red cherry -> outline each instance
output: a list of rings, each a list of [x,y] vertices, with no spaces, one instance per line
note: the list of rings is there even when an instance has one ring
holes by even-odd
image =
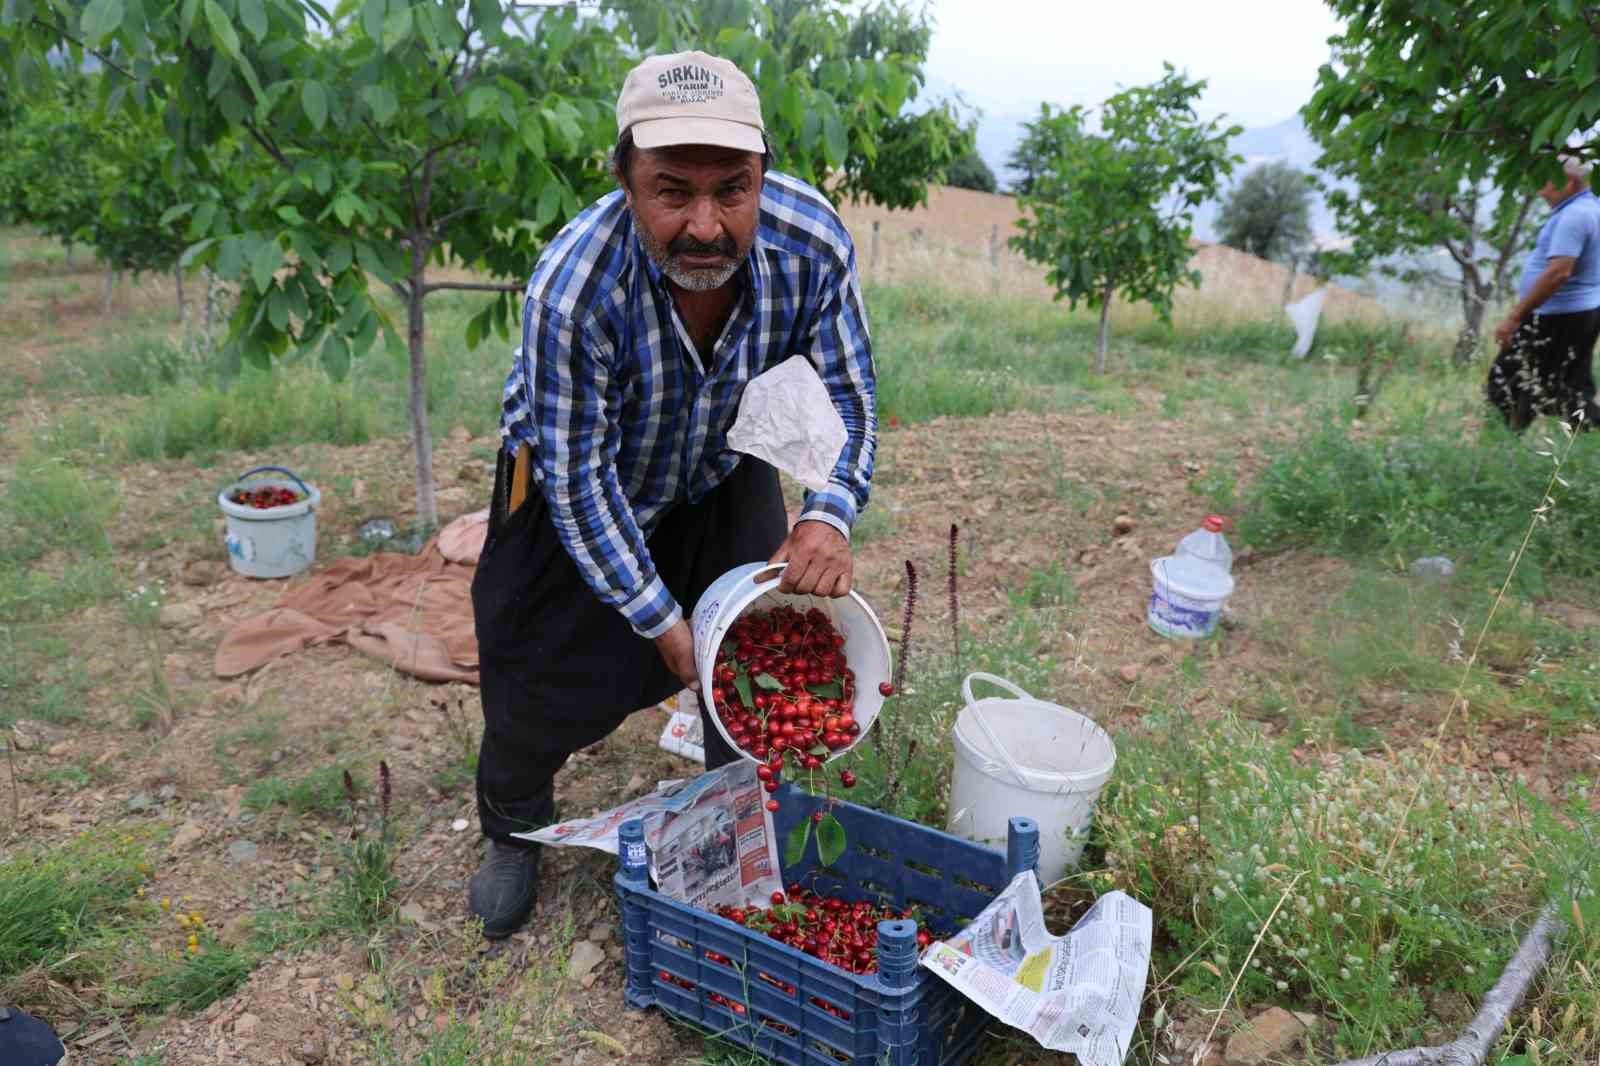
[[[814,824],[819,824],[823,819],[824,815],[821,810],[812,812],[811,819]]]
[[[780,805],[778,801],[774,799],[769,799],[765,804],[767,811],[775,813],[780,809]]]
[[[783,892],[779,891],[774,891],[771,895],[771,902],[774,906],[781,905],[785,902],[785,896]]]
[[[856,783],[856,777],[852,771],[848,770],[843,770],[840,774],[840,783],[845,788],[853,788]]]
[[[892,682],[887,680],[880,683],[878,687],[881,696],[887,698],[893,695],[895,690]]]

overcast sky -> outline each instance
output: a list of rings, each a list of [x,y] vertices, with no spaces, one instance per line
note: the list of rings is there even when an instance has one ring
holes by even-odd
[[[1310,96],[1318,67],[1328,58],[1327,40],[1340,26],[1320,0],[940,0],[932,0],[937,24],[929,57],[930,90],[958,87],[968,101],[995,118],[1017,114],[1031,116],[1042,99],[1062,105],[1095,105],[1121,87],[1147,83],[1160,77],[1163,59],[1210,83],[1200,105],[1204,118],[1223,113],[1247,128],[1270,125],[1290,117]]]

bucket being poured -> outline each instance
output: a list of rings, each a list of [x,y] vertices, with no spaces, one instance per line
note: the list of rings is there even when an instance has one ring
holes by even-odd
[[[729,628],[745,611],[787,605],[803,612],[815,607],[826,613],[837,631],[845,638],[844,655],[855,676],[855,700],[853,713],[860,730],[850,744],[829,753],[825,758],[830,760],[851,750],[865,738],[884,705],[879,684],[892,678],[889,643],[878,619],[866,601],[854,591],[841,598],[786,594],[777,591],[784,563],[772,565],[757,562],[736,567],[718,578],[700,597],[690,617],[695,653],[702,693],[712,693],[717,652]],[[760,761],[734,743],[718,713],[708,715],[725,741],[747,760]],[[1005,844],[1004,824],[1000,841]]]
[[[1166,637],[1187,638],[1203,638],[1214,633],[1224,604],[1234,589],[1233,576],[1217,567],[1188,555],[1157,558],[1150,563],[1153,586],[1146,619],[1152,629]]]
[[[1021,813],[1038,821],[1040,838],[1039,878],[1045,886],[1061,878],[1079,862],[1098,798],[1113,769],[1116,756],[1112,738],[1091,719],[1075,711],[1036,698],[1001,677],[979,672],[968,675],[963,685],[964,706],[952,731],[955,759],[951,790],[948,831],[998,851],[1006,850],[1008,817]],[[1010,693],[1010,697],[973,698],[973,681],[985,681]]]

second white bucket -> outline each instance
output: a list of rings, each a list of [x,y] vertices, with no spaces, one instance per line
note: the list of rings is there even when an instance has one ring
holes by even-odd
[[[1039,879],[1046,886],[1062,877],[1079,863],[1097,800],[1115,765],[1115,747],[1109,735],[1088,717],[1059,705],[1037,699],[1004,678],[980,672],[969,675],[963,685],[964,706],[953,729],[955,759],[951,790],[948,831],[998,851],[1006,850],[1008,818],[1026,814],[1038,821],[1040,837]],[[973,681],[985,681],[1010,693],[1010,697],[974,698]]]

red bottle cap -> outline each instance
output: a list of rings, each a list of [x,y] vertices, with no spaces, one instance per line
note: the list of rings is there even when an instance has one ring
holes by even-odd
[[[1223,531],[1226,521],[1225,517],[1220,515],[1213,514],[1205,516],[1202,525],[1205,530],[1215,533],[1220,533]]]

